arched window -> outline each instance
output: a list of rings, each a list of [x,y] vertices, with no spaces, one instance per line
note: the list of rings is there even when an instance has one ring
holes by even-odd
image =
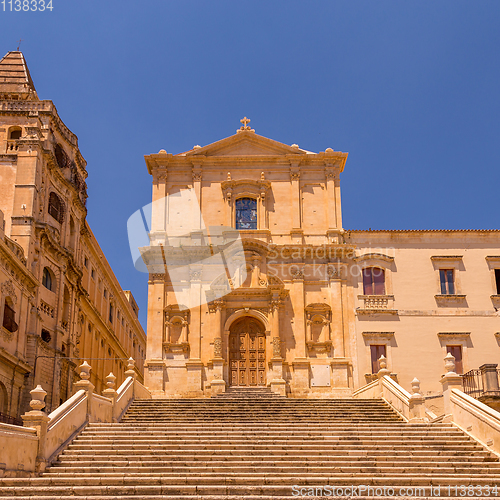
[[[22,134],[22,129],[18,127],[14,127],[16,128],[11,128],[9,134],[9,140],[16,140],[21,138]]]
[[[363,269],[363,281],[364,295],[385,295],[385,274],[384,269],[375,267],[371,267]]]
[[[18,331],[18,326],[15,320],[15,312],[13,302],[8,296],[5,301],[4,307],[3,322],[3,327],[12,333]]]
[[[42,281],[42,285],[49,290],[52,291],[55,284],[55,281],[54,276],[52,272],[49,268],[45,267],[43,270]]]
[[[69,245],[71,249],[75,250],[76,248],[76,239],[77,235],[76,226],[74,220],[72,216],[70,216],[70,236]]]
[[[241,198],[236,200],[235,204],[236,218],[236,229],[243,229],[241,230],[250,229],[257,229],[257,200],[253,198]]]
[[[61,169],[65,168],[69,166],[69,159],[66,153],[60,144],[55,145],[55,152],[56,160],[58,165]]]
[[[48,344],[51,340],[51,335],[49,331],[44,329],[43,329],[41,333],[41,337],[44,342]]]
[[[4,384],[0,381],[0,413],[6,415],[8,410],[8,393],[6,389]]]
[[[57,194],[53,192],[51,192],[49,197],[49,201],[48,212],[54,219],[60,223],[62,223],[64,215],[64,207],[63,203]]]

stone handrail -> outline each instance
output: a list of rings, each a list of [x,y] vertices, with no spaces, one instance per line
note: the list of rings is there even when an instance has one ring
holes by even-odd
[[[106,397],[96,394],[92,394],[91,417],[90,422],[112,422],[113,406],[113,401]]]
[[[47,416],[49,418],[45,440],[45,455],[50,459],[61,451],[61,449],[77,435],[87,423],[87,395],[84,390],[80,390],[59,407]]]
[[[391,378],[387,375],[385,375],[380,378],[362,387],[353,393],[353,398],[358,399],[374,399],[381,398],[385,401],[404,418],[405,422],[410,420],[410,403],[409,403],[411,395]]]
[[[152,396],[149,390],[138,381],[134,379],[134,399],[152,399]]]
[[[500,413],[488,406],[466,394],[460,390],[453,388],[450,394],[450,409],[452,417],[452,423],[468,434],[474,439],[494,453],[500,456]]]
[[[134,396],[134,379],[131,377],[127,377],[121,385],[117,391],[117,396],[115,401],[113,418],[119,421],[128,408],[132,401]]]
[[[0,477],[12,477],[29,475],[35,471],[37,453],[39,441],[37,434],[37,430],[32,428],[27,428],[9,424],[0,423],[0,455],[1,459],[0,470]]]
[[[23,415],[24,427],[0,423],[0,477],[32,476],[43,471],[83,429],[90,422],[118,422],[135,398],[151,399],[151,395],[147,388],[135,379],[134,362],[129,359],[129,369],[126,373],[127,377],[118,390],[114,391],[114,375],[109,375],[108,389],[104,391],[106,397],[94,393],[94,387],[89,380],[90,366],[84,362],[81,367],[81,380],[75,384],[77,392],[58,408],[48,415],[42,411],[46,393],[40,385],[31,392],[32,398],[30,405],[33,410]]]
[[[380,397],[379,384],[378,380],[375,380],[370,383],[364,386],[353,392],[352,397],[355,399],[374,399]]]
[[[413,394],[411,394],[402,387],[390,377],[390,370],[387,369],[386,359],[382,356],[379,361],[381,368],[377,374],[377,379],[355,391],[352,396],[355,399],[376,399],[380,398],[387,402],[406,422],[420,422],[429,421],[424,408],[425,398],[419,393],[420,387],[420,382],[415,378],[412,382],[412,386]]]
[[[406,421],[410,421],[410,393],[398,384],[391,378],[386,375],[380,379],[381,385],[381,397],[398,412]]]

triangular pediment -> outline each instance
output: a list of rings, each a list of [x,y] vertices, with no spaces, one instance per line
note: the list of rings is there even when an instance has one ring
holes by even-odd
[[[290,146],[259,135],[254,132],[248,131],[240,131],[239,133],[203,147],[196,147],[181,155],[188,156],[196,156],[201,155],[206,157],[215,156],[268,156],[293,155],[302,155],[310,153],[297,147]]]

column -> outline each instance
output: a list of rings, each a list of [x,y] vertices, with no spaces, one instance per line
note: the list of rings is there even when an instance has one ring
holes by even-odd
[[[280,311],[283,305],[283,301],[279,296],[279,292],[274,292],[271,301],[271,306],[270,308],[272,312],[271,325],[271,331],[272,357],[270,361],[270,387],[272,391],[286,397],[286,383],[283,377],[283,359],[281,353],[280,320]]]
[[[151,225],[151,244],[156,244],[163,243],[165,239],[167,209],[166,196],[166,191],[167,173],[166,168],[158,168],[153,170],[153,183]]]
[[[291,189],[291,200],[292,222],[291,234],[293,243],[302,243],[301,213],[300,184],[300,172],[299,163],[293,162],[290,169]]]
[[[211,303],[209,311],[213,314],[213,320],[212,322],[214,334],[213,343],[213,354],[212,365],[213,367],[211,385],[211,391],[212,395],[225,392],[226,388],[226,383],[223,376],[223,372],[225,363],[223,356],[222,324],[222,310],[225,305],[223,300],[216,300]]]
[[[164,321],[165,279],[165,274],[151,274],[148,284],[148,306],[147,339],[145,367],[145,385],[152,391],[163,393],[164,389],[164,371],[165,367],[163,359],[163,343],[165,327]]]
[[[327,229],[333,229],[337,228],[336,208],[335,197],[335,173],[334,169],[332,165],[328,163],[325,168],[326,185],[327,207]]]
[[[186,363],[186,386],[183,394],[187,397],[198,397],[203,395],[202,382],[203,363],[201,359],[201,334],[202,292],[202,274],[203,264],[195,264],[189,266],[190,286],[190,294],[191,292],[190,304],[198,304],[190,308],[190,356]]]

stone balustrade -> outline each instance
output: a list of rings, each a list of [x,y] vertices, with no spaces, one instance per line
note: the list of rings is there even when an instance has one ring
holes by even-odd
[[[107,378],[107,386],[102,395],[94,393],[94,387],[90,380],[91,366],[85,361],[80,367],[80,381],[74,384],[76,391],[72,397],[48,415],[44,412],[46,391],[39,385],[31,391],[32,400],[30,404],[32,410],[23,415],[24,427],[0,423],[0,453],[2,457],[3,475],[13,477],[33,476],[43,471],[59,454],[85,427],[90,422],[118,422],[134,398],[150,399],[152,394],[136,379],[135,362],[131,357],[128,363],[127,377],[118,390],[114,390],[116,377],[111,372]]]

